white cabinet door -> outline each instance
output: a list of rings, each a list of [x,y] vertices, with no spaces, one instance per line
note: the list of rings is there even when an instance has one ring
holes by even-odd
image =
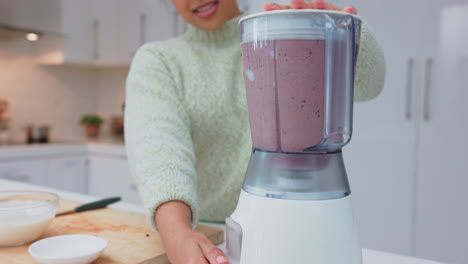
[[[71,0],[64,0],[62,9],[63,15],[63,30],[66,35],[63,41],[64,63],[110,66],[119,65],[129,65],[131,58],[128,52],[128,48],[129,28],[127,24],[130,19],[127,5],[131,5],[134,1],[118,0],[98,0],[100,1],[86,0],[75,1]]]
[[[127,40],[129,51],[128,49],[128,54],[132,57],[134,56],[139,47],[146,43],[146,42],[150,41],[148,32],[152,26],[152,16],[155,15],[155,7],[150,5],[146,7],[146,1],[142,0],[137,0],[131,3],[128,3],[129,17],[127,24],[127,28],[128,36]],[[153,2],[153,6],[155,6],[161,3]]]
[[[186,25],[185,21],[179,17],[175,9],[170,1],[138,0],[134,2],[127,2],[127,10],[130,10],[130,18],[127,24],[129,33],[128,38],[129,53],[132,57],[140,46],[148,42],[164,40],[175,37],[181,34],[185,31]]]
[[[151,0],[142,0],[143,4],[144,10],[147,10],[146,14],[148,18],[147,27],[147,41],[153,41],[164,40],[176,37],[180,35],[185,32],[186,24],[185,20],[179,16],[171,1],[165,1],[155,2]]]
[[[63,0],[43,0],[39,1],[35,0],[29,0],[29,6],[33,5],[33,10],[37,16],[38,19],[31,26],[35,27],[39,27],[39,29],[50,32],[58,33],[62,32],[61,28],[62,16],[61,12]],[[15,3],[18,0],[14,0]]]
[[[8,24],[11,22],[12,12],[11,13],[12,7],[12,0],[0,0],[0,23],[4,24]]]
[[[61,25],[60,30],[66,34],[57,48],[62,51],[53,53],[49,56],[40,57],[39,62],[47,64],[78,64],[98,66],[124,66],[129,65],[137,49],[146,42],[168,39],[182,34],[186,28],[186,22],[178,16],[170,1],[138,0],[134,1],[122,0],[82,0],[78,1],[64,0],[58,9],[55,5],[49,11],[54,14],[62,14],[61,23],[56,21],[53,25]],[[50,52],[50,43],[37,43],[46,54]],[[17,5],[24,2],[33,0],[20,0]],[[35,16],[34,9],[29,8],[27,12],[33,12]],[[60,0],[45,0],[51,2]],[[41,4],[41,10],[46,9]],[[42,1],[35,1],[36,5]],[[45,24],[52,24],[47,20]]]
[[[63,40],[63,55],[65,63],[90,64],[94,63],[98,56],[97,37],[97,24],[95,23],[93,11],[94,10],[93,3],[96,1],[90,0],[82,0],[78,1],[70,0],[64,0],[62,6],[62,28],[66,35]]]
[[[48,176],[49,186],[57,189],[86,194],[87,193],[88,173],[88,159],[85,155],[81,157],[56,158],[49,160],[49,174]]]
[[[47,175],[48,169],[48,164],[42,160],[26,161],[0,161],[0,178],[10,180],[32,184],[44,186],[48,185]]]
[[[468,91],[466,84],[468,73],[468,32],[465,25],[468,17],[468,3],[464,0],[435,1],[432,7],[423,9],[427,16],[425,24],[427,33],[424,39],[423,51],[424,55],[422,77],[424,81],[421,86],[422,101],[420,118],[421,122],[420,127],[418,188],[418,199],[416,233],[416,256],[448,263],[468,263],[468,254],[467,250],[468,240],[468,193],[465,188],[468,184],[468,156],[465,152],[468,148],[468,107],[467,103]]]
[[[127,39],[130,33],[127,24],[130,18],[129,11],[126,7],[134,1],[122,0],[100,0],[98,1],[93,1],[92,5],[94,9],[93,27],[97,38],[97,52],[95,55],[97,64],[106,65],[124,65],[130,63],[131,57],[129,53],[128,43]]]
[[[355,104],[353,137],[350,144],[343,149],[345,162],[352,190],[352,196],[362,244],[363,247],[409,255],[411,254],[413,222],[413,205],[415,170],[415,144],[416,125],[414,118],[415,102],[410,99],[414,97],[414,71],[411,64],[416,58],[420,44],[418,29],[414,13],[419,7],[415,1],[398,0],[394,1],[342,1],[340,5],[354,5],[367,24],[371,28],[384,51],[386,59],[386,80],[383,92],[375,100]],[[382,16],[392,10],[392,17]],[[403,6],[406,8],[395,8],[395,6]]]
[[[90,160],[90,169],[89,188],[90,194],[100,197],[117,196],[121,196],[123,201],[136,204],[140,204],[139,196],[129,170],[127,159],[120,158],[113,156],[92,156]]]
[[[61,157],[44,159],[26,160],[10,160],[0,161],[0,178],[27,183],[69,191],[83,193],[87,193],[87,157],[84,156],[80,157]]]
[[[41,1],[33,0],[1,0],[10,2],[10,10],[9,23],[16,26],[44,31],[56,32],[60,32],[61,14],[61,0],[39,0]]]

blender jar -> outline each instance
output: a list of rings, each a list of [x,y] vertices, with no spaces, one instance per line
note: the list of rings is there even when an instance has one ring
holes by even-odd
[[[242,35],[242,53],[244,64],[244,77],[247,90],[247,98],[254,149],[274,152],[301,153],[327,152],[338,150],[350,141],[352,133],[352,120],[354,88],[354,73],[360,35],[361,20],[353,15],[340,12],[313,10],[285,10],[250,16],[241,21]]]

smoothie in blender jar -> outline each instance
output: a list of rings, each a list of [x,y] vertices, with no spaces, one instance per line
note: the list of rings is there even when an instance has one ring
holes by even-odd
[[[323,132],[325,77],[325,40],[287,39],[279,40],[271,40],[258,43],[243,43],[242,48],[242,53],[244,57],[244,71],[247,91],[248,105],[250,113],[250,121],[254,148],[263,150],[300,153],[322,142]]]

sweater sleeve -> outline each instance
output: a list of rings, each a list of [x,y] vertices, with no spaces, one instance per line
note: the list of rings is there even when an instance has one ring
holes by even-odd
[[[157,231],[154,219],[155,210],[162,204],[172,200],[182,201],[191,208],[193,226],[198,220],[198,205],[196,187],[195,157],[191,138],[190,119],[182,100],[183,94],[177,86],[173,75],[170,71],[167,61],[154,43],[143,46],[137,53],[132,63],[127,80],[126,90],[125,133],[126,148],[131,172],[137,183],[141,199],[144,205],[149,224]]]
[[[360,45],[355,77],[355,95],[354,97],[355,101],[364,101],[372,99],[378,96],[383,89],[385,78],[385,58],[382,49],[376,40],[374,36],[365,23],[362,25]]]

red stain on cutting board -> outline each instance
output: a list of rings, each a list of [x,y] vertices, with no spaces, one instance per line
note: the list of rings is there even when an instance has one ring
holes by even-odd
[[[111,223],[102,218],[94,217],[89,217],[85,215],[81,216],[76,215],[73,217],[63,216],[55,219],[50,229],[51,232],[64,233],[98,233],[106,231],[111,232],[140,233],[149,232],[148,228],[143,228],[137,225],[121,224]]]

